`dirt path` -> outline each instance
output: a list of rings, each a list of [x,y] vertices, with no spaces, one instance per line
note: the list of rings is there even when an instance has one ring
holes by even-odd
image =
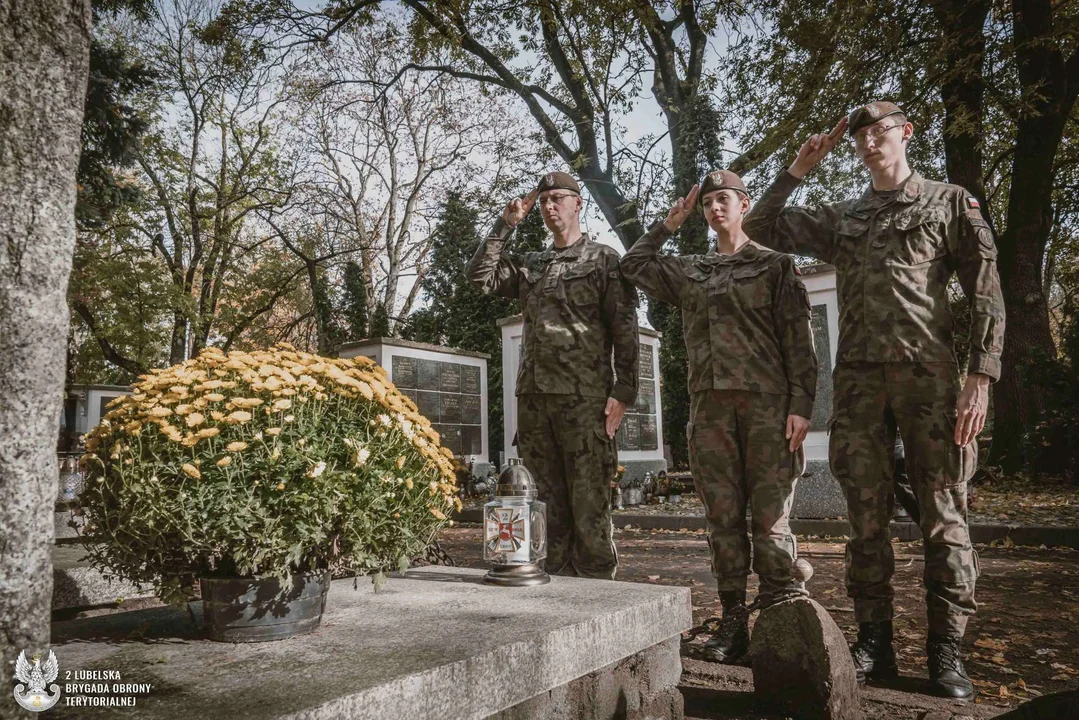
[[[1079,683],[1079,551],[978,546],[982,574],[978,588],[979,613],[970,621],[965,648],[966,667],[979,692],[975,702],[961,706],[922,695],[920,680],[925,678],[925,623],[921,579],[923,567],[921,542],[896,543],[896,640],[902,677],[894,683],[862,693],[867,718],[921,719],[929,711],[932,718],[987,718],[1005,711],[1029,697],[1075,689]],[[718,613],[718,596],[713,585],[703,533],[616,530],[616,540],[620,555],[619,580],[691,587],[695,623]],[[749,668],[733,668],[686,659],[682,682],[688,716],[703,718],[764,718],[752,712],[751,695],[752,683]],[[809,538],[800,542],[800,555],[811,562],[816,572],[808,584],[813,597],[827,608],[849,638],[857,634],[852,607],[843,587],[843,539]],[[478,527],[458,527],[445,530],[440,540],[459,565],[483,567]],[[750,594],[756,593],[755,579],[750,577]]]

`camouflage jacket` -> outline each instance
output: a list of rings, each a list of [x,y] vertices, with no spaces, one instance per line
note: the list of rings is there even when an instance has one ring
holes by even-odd
[[[656,223],[622,259],[621,268],[626,278],[653,298],[681,308],[685,341],[689,362],[689,391],[696,392],[712,389],[732,389],[791,396],[789,413],[811,418],[816,387],[817,365],[810,322],[811,310],[806,289],[797,276],[792,257],[763,248],[752,242],[731,256],[712,251],[705,255],[661,256],[658,251],[670,236],[663,223]]]
[[[499,219],[486,240],[481,243],[467,266],[467,275],[484,293],[520,299],[525,323],[516,393],[569,394],[590,397],[612,397],[629,405],[635,404],[638,387],[638,329],[636,291],[620,275],[617,252],[584,236],[568,248],[526,253],[522,255],[502,252],[503,245],[514,229]]]
[[[949,279],[955,272],[971,306],[969,371],[999,379],[1005,312],[996,265],[995,240],[973,197],[959,186],[929,181],[914,173],[893,198],[886,200],[868,188],[861,197],[815,208],[784,207],[800,181],[785,170],[771,185],[746,218],[743,228],[755,241],[784,252],[815,257],[836,266],[839,313],[838,361],[886,362],[955,362],[953,323],[948,294]]]

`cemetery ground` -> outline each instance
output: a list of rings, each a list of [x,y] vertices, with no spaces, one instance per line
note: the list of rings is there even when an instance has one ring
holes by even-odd
[[[978,586],[979,613],[970,621],[964,646],[966,666],[978,693],[974,702],[963,705],[922,695],[920,684],[926,677],[924,643],[926,629],[922,586],[922,542],[895,542],[896,646],[902,676],[896,681],[864,688],[861,695],[866,718],[907,720],[992,717],[1039,695],[1075,690],[1079,682],[1079,552],[1073,549],[977,545],[982,573]],[[620,559],[619,580],[691,587],[694,623],[719,613],[718,597],[711,577],[704,531],[639,530],[615,529]],[[747,667],[731,667],[683,657],[682,689],[688,718],[756,719],[778,717],[753,712],[751,670]],[[816,570],[808,585],[811,595],[826,608],[849,639],[857,633],[852,606],[843,586],[844,538],[829,537],[800,537],[800,556],[808,559]],[[444,530],[439,541],[459,565],[483,567],[479,526],[463,525]],[[750,597],[756,594],[756,580],[750,576]]]

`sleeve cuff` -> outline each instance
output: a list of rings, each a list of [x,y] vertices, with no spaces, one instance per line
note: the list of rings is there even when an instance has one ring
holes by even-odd
[[[500,217],[499,217],[486,238],[487,242],[505,242],[513,233],[515,228],[509,225]]]
[[[968,373],[973,374],[983,374],[989,376],[992,382],[998,381],[1001,373],[1001,363],[999,358],[988,355],[984,353],[971,351],[968,367]]]
[[[657,239],[660,239],[665,242],[668,239],[674,235],[667,228],[662,221],[657,221],[648,229],[647,234]]]
[[[806,418],[812,418],[814,399],[810,397],[802,395],[791,395],[788,414],[797,415]]]
[[[786,169],[779,173],[773,185],[789,194],[801,184],[802,180],[793,175]]]
[[[632,406],[636,403],[637,391],[635,389],[623,384],[616,384],[611,392],[610,397],[624,403],[628,406]]]

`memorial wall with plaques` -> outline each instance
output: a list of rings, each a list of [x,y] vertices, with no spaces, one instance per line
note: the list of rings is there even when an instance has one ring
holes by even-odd
[[[635,405],[627,409],[622,425],[616,436],[619,451],[654,451],[659,449],[659,437],[657,419],[659,404],[657,381],[655,374],[655,346],[641,342],[639,352],[639,387],[637,400]]]
[[[420,413],[427,417],[441,437],[442,444],[458,456],[483,454],[483,427],[481,367],[452,362],[419,358],[394,354],[391,365],[391,378],[397,388],[416,403]]]
[[[391,338],[377,338],[344,345],[339,349],[342,357],[368,356],[383,367],[398,390],[415,402],[420,413],[429,419],[440,438],[441,444],[459,457],[470,456],[485,466],[487,459],[486,354]]]

